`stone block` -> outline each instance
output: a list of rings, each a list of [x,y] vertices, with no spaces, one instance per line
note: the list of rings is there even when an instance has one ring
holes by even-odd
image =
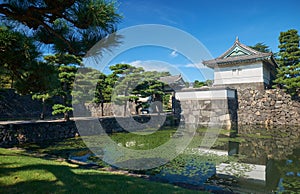
[[[227,114],[219,116],[220,121],[230,121],[230,114]]]

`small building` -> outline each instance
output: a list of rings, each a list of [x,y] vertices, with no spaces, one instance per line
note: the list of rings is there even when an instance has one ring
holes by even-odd
[[[274,79],[277,66],[276,62],[274,58],[273,53],[265,53],[257,51],[241,43],[237,37],[232,47],[227,50],[227,51],[217,58],[212,60],[204,61],[203,64],[209,67],[214,69],[214,86],[228,86],[232,88],[238,89],[242,88],[249,87],[256,89],[261,89],[270,88]]]
[[[166,84],[165,88],[164,89],[165,92],[172,92],[178,90],[180,90],[185,87],[185,81],[183,79],[181,74],[178,75],[168,76],[161,77],[160,80],[162,82]]]

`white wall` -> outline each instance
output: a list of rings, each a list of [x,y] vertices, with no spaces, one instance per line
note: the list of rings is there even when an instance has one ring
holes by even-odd
[[[207,100],[220,99],[235,98],[235,94],[234,90],[222,89],[224,90],[217,90],[199,91],[179,91],[175,93],[175,98],[179,100]]]
[[[263,75],[263,66],[262,62],[257,62],[257,63],[246,65],[242,65],[229,67],[217,68],[214,69],[214,85],[231,84],[247,83],[260,82],[264,82]]]

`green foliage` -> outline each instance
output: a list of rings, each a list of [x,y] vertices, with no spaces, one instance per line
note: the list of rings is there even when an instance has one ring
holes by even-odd
[[[169,94],[165,94],[163,97],[163,102],[164,110],[169,111],[173,110],[172,109],[172,103],[171,99],[172,97],[171,96],[173,95]]]
[[[201,82],[197,80],[195,80],[194,83],[193,88],[199,88],[205,86],[205,82]]]
[[[264,45],[266,44],[259,42],[261,43],[258,43],[253,46],[248,46],[251,48],[260,52],[267,53],[271,52],[270,48],[268,47],[270,46]]]
[[[99,103],[110,102],[113,90],[113,83],[111,76],[106,76],[105,74],[101,73],[98,78],[98,82],[97,83],[95,95],[94,102]]]
[[[212,86],[213,82],[212,80],[207,80],[204,82],[200,82],[202,81],[195,80],[194,83],[193,88],[199,88],[205,86]]]
[[[49,64],[41,62],[36,62],[38,63],[32,63],[30,67],[27,71],[23,76],[22,79],[17,79],[15,83],[15,89],[19,92],[17,93],[26,94],[43,95],[47,93],[53,93],[51,92],[59,87],[58,73],[57,69],[53,66]]]
[[[300,182],[299,169],[300,161],[299,156],[300,150],[298,149],[294,150],[294,152],[295,155],[291,155],[287,158],[289,158],[289,160],[276,161],[276,163],[275,164],[279,171],[280,175],[281,179],[282,177],[282,182],[280,182],[278,186],[283,187],[277,191],[279,192],[277,193],[299,193],[300,189]]]
[[[1,78],[4,74],[5,79],[0,78],[5,82],[4,85],[11,84],[11,87],[13,87],[15,81],[19,81],[19,80],[23,81],[22,79],[27,76],[25,74],[30,70],[32,65],[36,65],[37,61],[36,61],[40,53],[37,50],[37,48],[34,43],[32,38],[27,38],[24,34],[17,32],[12,31],[10,28],[3,26],[0,29],[0,68]],[[10,80],[6,79],[9,77]]]
[[[133,91],[140,81],[142,77],[142,72],[144,72],[143,68],[137,68],[133,66],[131,66],[127,64],[117,64],[109,68],[113,71],[112,76],[113,80],[114,79],[113,93],[112,97],[113,101],[117,103],[118,104],[123,104],[127,102],[128,100],[132,100],[136,99],[136,96],[132,94]]]
[[[71,107],[65,106],[61,104],[56,104],[52,106],[53,110],[52,114],[54,115],[59,114],[64,114],[72,111],[74,109]]]
[[[159,95],[163,96],[165,94],[164,91],[165,83],[159,81],[159,78],[164,76],[168,76],[170,74],[167,72],[163,72],[149,71],[145,71],[147,72],[142,72],[141,77],[139,78],[141,78],[134,90],[133,93],[138,94],[139,94],[143,97]]]
[[[76,104],[90,102],[94,101],[96,97],[95,96],[95,90],[96,90],[95,86],[99,80],[101,74],[99,71],[89,68],[82,67],[80,68],[79,68],[76,74],[76,84],[74,84],[72,93],[72,104]]]
[[[77,67],[74,65],[80,66],[81,64],[81,57],[75,56],[76,55],[64,54],[57,54],[53,55],[47,56],[45,58],[46,62],[56,68],[58,75],[59,87],[58,85],[57,89],[53,90],[53,95],[57,95],[61,97],[63,99],[63,103],[59,106],[54,105],[53,108],[53,114],[65,113],[64,114],[64,116],[65,120],[69,120],[69,112],[72,111],[71,106],[72,99],[71,94],[77,70]]]
[[[280,35],[279,39],[280,45],[278,46],[280,50],[278,54],[277,62],[279,67],[277,69],[277,77],[275,81],[273,82],[277,85],[275,87],[279,86],[284,89],[290,94],[293,96],[299,96],[300,94],[300,51],[299,44],[300,38],[297,30],[292,29],[285,32],[281,32]]]
[[[95,0],[78,0],[68,1],[54,0],[50,1],[46,0],[25,0],[23,1],[14,0],[10,1],[5,1],[0,4],[0,10],[2,21],[15,27],[23,26],[30,29],[30,32],[34,35],[35,39],[45,44],[54,45],[54,49],[58,52],[63,53],[68,53],[82,56],[97,42],[109,34],[115,31],[115,24],[119,22],[121,17],[118,13],[117,15],[116,5],[113,1]]]
[[[163,102],[163,96],[165,95],[164,90],[165,84],[159,80],[160,77],[170,75],[166,72],[146,71],[142,68],[133,67],[127,64],[118,64],[109,68],[113,71],[111,77],[114,83],[113,90],[112,101],[119,105],[124,105],[124,116],[126,111],[127,102],[130,101],[137,103],[141,107],[145,107],[145,104],[138,102],[139,97],[147,97],[151,96],[153,102],[158,101]],[[160,112],[163,110],[159,103],[156,108]]]
[[[57,53],[53,55],[48,55],[44,57],[44,60],[47,61],[48,64],[55,66],[71,65],[78,66],[83,66],[82,62],[82,58],[71,54],[65,53]]]

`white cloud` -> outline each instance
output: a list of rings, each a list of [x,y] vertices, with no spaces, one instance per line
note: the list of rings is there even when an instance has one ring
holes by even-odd
[[[172,51],[170,55],[172,57],[177,57],[178,55],[177,50],[176,49]]]
[[[129,64],[136,67],[143,67],[145,71],[152,71],[165,72],[169,72],[174,75],[179,74],[180,74],[180,71],[176,66],[165,62],[152,60],[146,61],[137,60],[137,61],[130,62],[127,64]]]
[[[193,63],[185,64],[184,67],[191,68],[209,68],[206,66],[201,62],[198,63]]]

